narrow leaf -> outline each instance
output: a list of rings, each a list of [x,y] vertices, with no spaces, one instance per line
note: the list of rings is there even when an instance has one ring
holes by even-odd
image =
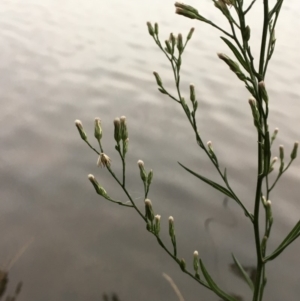
[[[179,162],[177,163],[193,175],[201,180],[206,183],[213,187],[217,190],[230,197],[230,198],[234,198],[234,197],[231,192],[224,187],[200,175],[189,169],[183,165]]]
[[[294,227],[283,241],[278,247],[271,255],[267,256],[266,261],[272,260],[274,259],[283,252],[283,250],[297,238],[300,236],[300,221],[298,221],[298,222]]]
[[[240,53],[236,47],[227,39],[223,37],[220,38],[227,44],[227,45],[231,50],[240,63],[247,72],[250,73],[249,70],[249,69],[245,61]]]
[[[227,171],[225,167],[224,172],[224,180],[227,185],[228,187],[229,185],[227,177]]]
[[[298,221],[298,222],[294,227],[283,241],[279,246],[280,247],[285,244],[296,235],[299,234],[300,230],[300,221]]]
[[[232,255],[234,262],[238,268],[244,278],[244,279],[247,283],[252,291],[254,291],[254,285],[248,274],[244,269],[243,266],[242,266],[234,255],[233,253]]]
[[[209,286],[222,300],[229,301],[236,301],[236,299],[227,294],[218,287],[209,274],[206,269],[201,259],[200,260],[200,264],[201,270]]]

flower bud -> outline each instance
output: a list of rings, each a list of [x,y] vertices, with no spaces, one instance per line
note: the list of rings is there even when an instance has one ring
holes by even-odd
[[[258,84],[258,87],[262,97],[265,102],[268,103],[268,96],[264,81],[260,81]]]
[[[191,39],[194,32],[195,28],[191,28],[187,37],[187,40],[190,40]]]
[[[115,118],[114,121],[114,138],[118,145],[118,143],[119,143],[121,139],[120,128],[120,120],[119,118]]]
[[[101,121],[99,117],[98,117],[96,118],[95,119],[95,124],[94,135],[96,139],[100,142],[101,138],[102,138],[102,134]]]
[[[271,202],[269,199],[266,203],[266,209],[267,219],[271,224],[273,220],[272,214],[271,203]]]
[[[82,122],[79,120],[75,120],[75,124],[78,130],[81,137],[84,141],[87,141],[87,139],[88,141],[87,136],[83,128]]]
[[[189,11],[185,10],[181,8],[176,8],[175,14],[176,13],[177,15],[181,15],[188,18],[192,19],[196,19],[198,16],[196,14]]]
[[[151,201],[149,200],[151,199],[146,199],[145,202],[145,210],[146,214],[145,214],[147,219],[151,221],[155,220],[154,219],[154,214]]]
[[[174,219],[171,215],[169,218],[169,234],[172,240],[173,240],[175,236],[174,223]]]
[[[267,202],[265,196],[262,196],[262,202],[265,208],[267,206]]]
[[[159,33],[159,28],[158,23],[155,23],[154,26],[154,32],[157,36]]]
[[[190,99],[192,102],[193,103],[194,103],[196,99],[195,92],[195,88],[193,84],[190,84]]]
[[[151,23],[149,22],[147,22],[148,31],[151,36],[154,36],[154,30]]]
[[[124,141],[123,146],[123,154],[125,155],[126,154],[128,150],[129,138],[128,138]]]
[[[278,158],[279,157],[274,157],[271,162],[271,166],[275,164],[277,162]]]
[[[181,259],[180,262],[180,268],[183,270],[181,271],[185,271],[186,267],[186,264],[184,259]]]
[[[219,9],[228,19],[231,19],[230,13],[224,1],[222,0],[216,0],[218,1],[214,1],[214,3],[215,7]]]
[[[170,54],[173,54],[173,48],[171,46],[169,41],[167,40],[165,40],[165,44],[166,46],[165,51]]]
[[[197,274],[198,272],[199,266],[199,262],[198,251],[194,251],[193,256],[193,264],[194,270]]]
[[[239,65],[228,57],[227,55],[221,53],[217,53],[218,57],[226,63],[229,67],[236,75],[240,80],[244,81],[246,78],[246,77],[242,72],[240,69]]]
[[[258,129],[259,127],[260,119],[260,115],[256,105],[256,100],[252,97],[250,97],[249,101],[248,101],[250,105],[252,111],[253,121],[254,119],[254,124]]]
[[[159,235],[160,229],[160,222],[161,216],[159,215],[155,215],[155,219],[154,217],[155,223],[155,234],[158,235]]]
[[[294,160],[297,156],[298,144],[299,144],[297,140],[294,144],[294,145],[291,155],[291,159]]]
[[[189,5],[187,5],[183,3],[176,2],[175,5],[175,7],[182,9],[186,11],[191,12],[197,14],[198,14],[198,10],[193,7]]]
[[[140,176],[143,182],[145,182],[147,179],[146,170],[145,172],[144,163],[142,160],[140,160],[137,162],[140,170]]]
[[[269,173],[271,173],[274,169],[274,164],[277,162],[278,158],[276,157],[274,157],[271,162],[269,168]]]
[[[245,41],[249,41],[250,37],[250,35],[251,31],[249,26],[246,26],[244,31],[243,32],[243,37]]]
[[[102,196],[107,199],[109,198],[109,197],[103,187],[101,187],[95,178],[91,173],[90,175],[89,173],[88,178],[93,185],[97,193],[98,194]]]
[[[279,146],[280,160],[282,161],[284,158],[284,146],[282,145]]]
[[[159,87],[162,87],[162,81],[158,73],[154,71],[153,73],[155,77],[157,84]]]
[[[120,121],[120,128],[121,138],[124,142],[128,137],[128,133],[127,129],[126,118],[125,116],[121,116]]]
[[[277,129],[276,127],[271,137],[271,145],[273,143],[276,138],[279,131],[278,127]]]
[[[172,50],[173,50],[176,44],[176,39],[173,33],[171,33],[169,39],[169,44],[170,42],[172,46]]]
[[[279,146],[280,160],[281,161],[280,164],[279,172],[282,173],[284,168],[284,147],[285,146],[281,145]]]
[[[177,42],[177,46],[179,53],[182,53],[184,48],[183,44],[183,40],[181,32],[180,34],[178,34]]]
[[[266,245],[268,238],[267,236],[264,236],[262,240],[261,245],[262,250],[265,250],[266,249]]]
[[[151,183],[153,178],[153,170],[151,169],[148,174],[147,179],[147,183],[149,187]]]

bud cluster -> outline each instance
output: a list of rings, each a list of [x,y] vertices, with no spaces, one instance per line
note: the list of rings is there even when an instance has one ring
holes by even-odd
[[[129,142],[127,125],[125,116],[121,116],[119,119],[118,117],[114,119],[114,138],[117,144],[115,147],[117,151],[121,152],[120,143],[122,140],[122,156],[124,157],[128,150],[128,146]]]

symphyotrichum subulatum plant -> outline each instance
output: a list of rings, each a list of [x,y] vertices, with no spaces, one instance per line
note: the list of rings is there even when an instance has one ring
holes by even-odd
[[[176,93],[169,92],[164,86],[163,81],[156,71],[154,75],[159,91],[170,98],[181,107],[194,133],[198,145],[206,154],[221,178],[222,184],[218,184],[202,175],[179,163],[183,169],[235,201],[247,218],[254,231],[257,263],[255,280],[247,273],[237,258],[233,254],[233,260],[253,294],[252,301],[262,301],[267,279],[265,265],[279,256],[292,242],[300,236],[300,220],[276,249],[267,252],[267,247],[273,223],[271,193],[279,180],[297,157],[298,142],[295,142],[290,155],[286,156],[283,145],[276,151],[272,150],[272,145],[278,133],[278,128],[270,133],[268,122],[270,101],[264,79],[276,45],[275,29],[284,0],[271,1],[267,0],[259,1],[254,0],[246,5],[243,0],[212,0],[213,4],[228,21],[230,30],[225,30],[199,13],[194,7],[181,3],[175,3],[176,13],[185,17],[198,20],[211,26],[222,33],[221,38],[228,47],[229,54],[218,53],[218,58],[224,62],[250,93],[249,100],[250,109],[253,117],[254,129],[257,133],[257,140],[253,141],[257,146],[257,154],[258,158],[256,188],[253,198],[253,208],[247,208],[240,197],[233,190],[227,175],[226,168],[222,168],[219,162],[217,154],[211,141],[205,143],[197,129],[196,115],[198,106],[195,86],[191,84],[189,97],[184,97],[181,91],[180,74],[182,63],[182,56],[188,43],[194,32],[193,27],[185,38],[180,34],[176,35],[172,34],[162,43],[159,37],[159,28],[158,24],[147,23],[148,31],[153,40],[169,62],[173,72]],[[126,154],[128,150],[128,132],[126,118],[123,116],[114,120],[114,137],[116,144],[115,148],[121,159],[123,172],[121,180],[116,176],[112,168],[110,159],[105,153],[101,143],[102,129],[99,118],[95,118],[95,131],[94,135],[99,145],[99,151],[91,145],[80,121],[75,122],[81,137],[99,156],[98,165],[105,167],[122,189],[130,202],[118,202],[106,192],[93,175],[87,176],[98,194],[110,201],[136,210],[145,223],[148,231],[156,237],[158,243],[179,266],[183,271],[200,284],[212,291],[223,300],[230,301],[237,301],[236,297],[227,293],[214,281],[197,251],[191,252],[193,259],[193,265],[191,269],[186,265],[185,260],[178,256],[178,243],[176,235],[174,217],[169,217],[169,232],[172,248],[168,248],[160,236],[160,226],[161,216],[156,213],[148,196],[153,176],[153,170],[147,171],[143,161],[139,160],[138,165],[140,175],[144,188],[144,198],[145,212],[140,211],[127,188],[125,181],[125,170]],[[263,18],[260,53],[258,58],[254,61],[251,49],[251,28],[246,18],[253,5],[259,5],[263,11]],[[269,177],[271,172],[278,173],[273,183]],[[275,170],[275,162],[279,160],[279,169]],[[260,215],[264,215],[264,223],[260,224]],[[272,157],[272,151],[278,153],[278,157]]]

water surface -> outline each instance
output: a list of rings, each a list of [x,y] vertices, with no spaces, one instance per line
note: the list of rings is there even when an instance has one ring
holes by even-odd
[[[88,173],[93,173],[111,196],[126,201],[125,197],[106,171],[96,167],[97,156],[80,140],[74,124],[75,119],[80,118],[93,142],[93,117],[101,117],[104,133],[103,141],[105,152],[111,157],[116,173],[120,173],[120,161],[114,149],[112,120],[118,116],[127,115],[130,143],[127,166],[128,186],[137,203],[143,206],[143,189],[136,163],[138,159],[144,159],[147,169],[154,169],[153,186],[149,196],[154,204],[155,212],[162,215],[163,237],[167,240],[167,217],[174,215],[180,254],[191,267],[193,250],[197,250],[220,286],[227,291],[248,296],[249,292],[245,284],[230,272],[231,251],[247,266],[255,264],[254,240],[251,226],[238,207],[230,201],[226,209],[223,205],[223,196],[187,174],[178,166],[177,160],[212,179],[218,180],[217,174],[195,143],[193,134],[180,108],[157,91],[152,71],[157,70],[168,87],[173,88],[172,74],[169,65],[148,34],[145,23],[149,20],[161,24],[161,38],[167,38],[170,32],[187,34],[192,25],[197,28],[185,54],[182,72],[182,90],[187,93],[189,83],[194,82],[199,100],[198,123],[204,141],[212,140],[222,166],[227,167],[230,180],[238,195],[242,196],[249,209],[253,206],[256,166],[256,137],[247,100],[249,95],[238,80],[216,56],[217,52],[230,53],[218,38],[220,34],[207,26],[174,14],[173,1],[119,1],[2,0],[0,6],[0,41],[1,45],[0,68],[0,143],[0,207],[1,225],[0,264],[5,268],[13,258],[19,257],[9,271],[9,292],[13,291],[20,280],[24,283],[18,301],[27,300],[101,300],[102,294],[116,292],[122,300],[177,300],[173,290],[162,276],[162,272],[169,274],[177,284],[186,300],[217,300],[215,296],[184,275],[146,231],[142,221],[135,212],[106,202],[95,194],[87,178]],[[298,33],[300,16],[299,2],[294,0],[285,2],[277,31],[277,48],[266,80],[270,93],[270,129],[280,127],[280,133],[275,144],[274,155],[279,144],[285,144],[287,154],[291,151],[293,142],[299,139],[300,118],[299,103],[300,62]],[[269,249],[276,247],[299,218],[299,162],[295,162],[278,186],[272,198],[275,223]],[[298,300],[299,292],[299,240],[268,267],[268,285],[265,300]],[[258,54],[261,20],[261,4],[259,0],[250,18],[253,52]],[[196,6],[208,17],[223,25],[222,16],[208,0],[200,2],[194,0],[189,3]],[[26,250],[18,257],[18,253],[25,246]]]

